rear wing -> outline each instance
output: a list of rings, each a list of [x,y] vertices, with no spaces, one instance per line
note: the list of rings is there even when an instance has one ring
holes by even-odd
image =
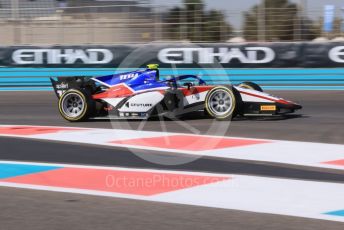
[[[57,97],[60,98],[64,92],[65,92],[70,89],[86,89],[84,88],[89,87],[93,88],[94,82],[93,85],[89,78],[83,77],[58,77],[56,78],[50,78],[50,80],[52,84],[52,86]]]

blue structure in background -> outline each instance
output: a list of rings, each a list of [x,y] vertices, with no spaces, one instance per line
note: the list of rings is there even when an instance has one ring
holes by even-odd
[[[161,78],[167,77],[173,75],[185,75],[189,74],[196,75],[211,84],[237,84],[243,81],[253,81],[261,85],[265,90],[344,90],[344,68],[294,69],[204,69],[162,69],[159,70]],[[99,68],[0,68],[0,91],[15,91],[24,90],[43,91],[52,90],[49,78],[63,76],[97,76],[108,75],[116,73],[121,73],[136,70],[134,69],[121,69]]]
[[[333,5],[325,5],[324,10],[324,29],[323,27],[324,32],[328,32],[326,33],[332,32],[333,28],[334,15],[335,11],[335,6]]]
[[[341,32],[344,33],[344,5],[341,9],[342,13],[341,11],[342,14],[341,25]]]

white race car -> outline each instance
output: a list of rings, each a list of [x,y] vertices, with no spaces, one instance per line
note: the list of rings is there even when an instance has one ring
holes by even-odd
[[[257,84],[250,82],[244,82],[238,86],[230,85],[207,85],[206,82],[197,76],[191,75],[186,75],[175,77],[168,79],[160,79],[158,66],[155,64],[151,64],[145,69],[123,73],[91,78],[83,77],[60,77],[56,79],[50,78],[56,94],[59,99],[58,105],[61,116],[69,121],[80,121],[98,117],[147,119],[152,116],[179,116],[194,111],[203,110],[212,117],[219,120],[227,120],[237,115],[247,116],[248,115],[261,115],[266,116],[287,114],[302,108],[299,104],[265,93]]]

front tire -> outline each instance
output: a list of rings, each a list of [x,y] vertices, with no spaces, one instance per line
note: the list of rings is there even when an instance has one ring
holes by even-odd
[[[233,116],[236,106],[236,99],[234,94],[232,90],[226,87],[222,86],[218,86],[210,90],[207,95],[205,99],[205,108],[208,114],[212,117],[218,120],[230,120]]]
[[[58,104],[59,110],[59,111],[62,117],[68,121],[75,122],[87,120],[90,116],[94,103],[87,92],[83,90],[75,89],[71,89],[67,91],[60,97]]]

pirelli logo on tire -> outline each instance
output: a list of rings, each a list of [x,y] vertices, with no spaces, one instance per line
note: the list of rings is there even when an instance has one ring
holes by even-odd
[[[276,111],[276,105],[261,105],[260,108],[261,111]]]

